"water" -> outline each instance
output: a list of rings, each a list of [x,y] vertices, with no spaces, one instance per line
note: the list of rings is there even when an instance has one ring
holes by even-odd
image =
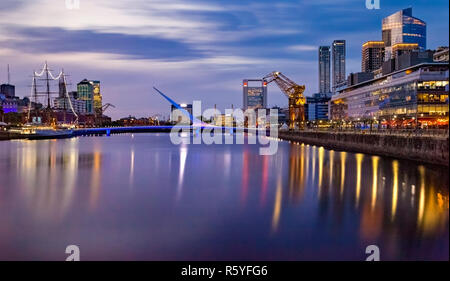
[[[257,145],[172,145],[167,134],[130,134],[107,137],[85,137],[62,140],[34,141],[0,141],[0,260],[65,260],[65,246],[73,244],[79,246],[82,260],[359,260],[365,260],[365,247],[372,244],[379,246],[381,260],[432,260],[449,258],[449,198],[447,169],[368,155],[326,150],[320,147],[279,142],[278,153],[273,156],[259,156]]]

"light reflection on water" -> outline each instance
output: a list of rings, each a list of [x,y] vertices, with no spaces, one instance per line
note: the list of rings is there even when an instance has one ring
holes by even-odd
[[[445,168],[433,167],[375,156],[332,151],[319,147],[280,141],[277,155],[260,157],[258,145],[172,145],[167,134],[138,134],[106,137],[89,137],[64,140],[0,142],[0,259],[52,259],[63,260],[65,247],[70,244],[79,245],[83,259],[136,259],[153,260],[168,259],[187,260],[191,259],[236,260],[305,260],[365,259],[365,246],[372,244],[379,245],[382,259],[448,259],[449,209],[448,174]]]

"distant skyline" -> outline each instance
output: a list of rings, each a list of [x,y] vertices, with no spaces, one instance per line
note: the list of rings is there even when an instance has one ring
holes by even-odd
[[[413,16],[424,20],[427,24],[427,49],[449,45],[449,0],[427,1],[381,0],[381,8],[377,10],[366,10],[365,0],[270,1],[266,0],[253,1],[157,0],[124,0],[120,1],[100,0],[80,0],[80,9],[66,9],[65,1],[45,0],[1,0],[0,8],[0,83],[7,83],[6,65],[10,63],[11,83],[16,85],[16,96],[29,96],[32,70],[40,70],[46,59],[56,74],[63,67],[72,84],[69,90],[76,90],[76,84],[85,78],[101,81],[103,100],[117,106],[107,113],[115,119],[131,114],[137,117],[149,116],[158,113],[169,115],[170,105],[151,89],[155,86],[178,102],[190,103],[194,100],[201,100],[204,108],[217,105],[219,109],[242,106],[242,79],[261,78],[274,70],[282,72],[297,83],[306,85],[306,96],[318,92],[318,47],[324,45],[331,46],[333,40],[346,39],[346,76],[351,72],[359,72],[361,67],[361,45],[368,40],[381,40],[381,22],[383,18],[404,8],[413,7]],[[275,85],[270,85],[268,92],[268,106],[286,106],[288,101]]]

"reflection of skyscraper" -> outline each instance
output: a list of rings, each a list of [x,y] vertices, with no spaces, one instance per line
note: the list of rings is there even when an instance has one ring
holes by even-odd
[[[408,8],[397,12],[387,17],[382,20],[382,39],[385,44],[385,61],[394,55],[392,51],[392,46],[401,43],[417,43],[420,50],[426,50],[426,22],[412,16],[412,8]]]
[[[267,108],[267,81],[260,79],[244,79],[243,82],[243,106],[244,110],[251,109]],[[254,86],[250,87],[248,82],[257,82],[261,83],[261,86]]]
[[[346,44],[345,40],[334,40],[332,45],[333,65],[333,93],[337,87],[344,83],[345,83],[346,73],[346,69],[345,65],[346,61]]]
[[[322,93],[329,93],[330,91],[330,47],[328,46],[320,46],[319,49],[319,92]]]

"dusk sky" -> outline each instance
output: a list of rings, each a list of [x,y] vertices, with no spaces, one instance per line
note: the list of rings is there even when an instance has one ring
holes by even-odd
[[[347,73],[361,71],[361,44],[368,40],[381,40],[381,19],[403,8],[413,7],[413,15],[427,22],[427,49],[449,45],[449,0],[423,0],[417,1],[381,0],[381,10],[366,10],[365,0],[269,1],[263,0],[218,1],[182,0],[80,0],[80,9],[66,9],[65,0],[0,0],[0,83],[6,82],[6,65],[10,63],[11,83],[16,85],[16,94],[22,97],[30,95],[31,75],[33,70],[39,71],[46,59],[56,74],[63,67],[72,84],[69,90],[76,90],[76,84],[83,79],[100,80],[103,100],[117,106],[106,113],[116,119],[130,114],[138,117],[149,116],[158,113],[168,116],[170,105],[151,88],[155,86],[178,102],[190,103],[194,100],[202,100],[204,108],[217,105],[219,109],[242,106],[242,80],[248,78],[261,78],[272,71],[280,71],[298,83],[306,85],[306,96],[318,91],[318,45],[330,45],[334,39],[345,39],[347,43]],[[275,85],[270,85],[268,93],[268,105],[286,106],[288,101]]]

